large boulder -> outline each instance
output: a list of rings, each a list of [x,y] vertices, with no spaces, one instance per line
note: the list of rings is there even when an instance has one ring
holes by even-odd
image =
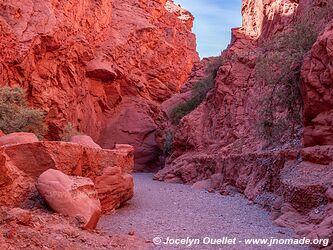
[[[0,131],[0,137],[4,136],[5,135],[3,131],[1,129]]]
[[[101,206],[97,192],[91,179],[77,176],[69,176],[57,170],[50,169],[46,171],[38,178],[36,186],[39,192],[53,210],[59,213],[73,217],[77,217],[83,218],[84,222],[83,228],[88,229],[95,229],[101,214]]]
[[[86,73],[87,77],[102,81],[103,82],[110,82],[114,81],[117,77],[117,73],[113,70],[110,64],[98,60],[94,60],[90,62],[89,62],[87,66]]]
[[[86,135],[75,135],[70,138],[70,142],[71,142],[83,145],[88,147],[101,149],[101,147],[96,143],[93,140],[90,136]]]
[[[12,133],[5,135],[1,136],[1,132],[0,135],[0,146],[10,145],[17,144],[21,144],[37,142],[39,141],[36,135],[32,133],[18,132],[14,132],[16,133]]]
[[[0,204],[11,207],[18,206],[27,201],[34,188],[34,183],[41,174],[49,169],[56,169],[68,175],[87,177],[91,179],[95,184],[101,202],[103,211],[111,211],[125,202],[133,196],[133,182],[131,174],[133,170],[134,161],[133,157],[133,147],[129,146],[124,146],[120,149],[108,150],[91,148],[76,144],[64,142],[38,142],[34,143],[23,144],[0,147]],[[107,185],[112,186],[112,191],[102,189]],[[105,196],[106,193],[113,195]]]

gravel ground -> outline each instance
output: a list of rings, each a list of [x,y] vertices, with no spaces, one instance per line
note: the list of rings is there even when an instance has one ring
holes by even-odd
[[[292,238],[292,233],[287,229],[278,227],[273,225],[270,219],[269,213],[256,205],[249,205],[248,201],[240,195],[232,196],[222,196],[219,194],[211,193],[201,190],[194,190],[190,186],[178,184],[170,184],[152,180],[152,174],[134,174],[135,182],[135,193],[134,198],[114,214],[104,216],[99,223],[99,229],[108,231],[112,233],[126,234],[130,232],[134,232],[138,236],[148,240],[158,237],[164,242],[169,237],[172,239],[199,239],[194,243],[201,243],[189,246],[189,241],[184,244],[177,245],[173,244],[166,245],[162,243],[153,247],[155,249],[230,249],[234,250],[263,249],[283,250],[288,249],[310,249],[303,246],[280,245],[270,247],[266,245],[260,245],[250,246],[244,244],[244,239],[253,238],[269,238],[285,239]],[[203,241],[205,237],[209,237],[213,239],[222,239],[226,237],[232,241],[236,237],[236,245],[224,245],[220,244],[212,245],[205,245]]]

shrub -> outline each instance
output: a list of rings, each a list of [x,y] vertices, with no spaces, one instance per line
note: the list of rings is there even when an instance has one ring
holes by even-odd
[[[328,9],[332,9],[330,5],[317,9],[312,9],[298,18],[290,29],[279,34],[270,41],[263,44],[261,54],[258,58],[255,69],[256,79],[271,87],[268,94],[262,100],[262,107],[257,125],[259,135],[270,143],[278,139],[286,132],[294,134],[296,126],[302,123],[302,111],[303,105],[300,87],[300,76],[302,64],[305,56],[308,53],[315,42],[320,32],[328,21],[332,19],[333,15]]]
[[[170,155],[172,150],[172,144],[174,136],[174,135],[172,131],[167,131],[165,138],[165,140],[163,150],[163,156],[166,157]]]
[[[202,103],[205,98],[207,94],[214,86],[214,81],[216,77],[218,70],[222,64],[220,58],[216,58],[213,62],[208,65],[205,72],[207,76],[202,80],[193,85],[192,90],[192,96],[189,100],[174,107],[171,111],[171,120],[173,124],[178,124],[183,117],[190,113]]]
[[[63,141],[67,142],[70,141],[71,137],[75,135],[79,135],[80,133],[73,125],[72,123],[68,122],[64,127],[62,132],[60,136],[60,140]]]
[[[25,93],[23,89],[19,87],[9,88],[11,87],[0,87],[0,129],[6,133],[19,132],[29,132],[34,133],[41,138],[45,135],[46,127],[43,120],[45,115],[43,111],[29,107],[28,106],[26,101],[26,97]]]

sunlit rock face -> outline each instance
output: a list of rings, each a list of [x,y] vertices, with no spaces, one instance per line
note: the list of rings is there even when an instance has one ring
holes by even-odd
[[[129,133],[126,138],[109,138],[103,129],[110,129],[113,120],[121,111],[123,100],[131,99],[133,105],[149,106],[157,109],[160,103],[176,92],[185,81],[192,68],[193,63],[198,60],[195,36],[191,31],[194,16],[171,1],[139,0],[116,0],[86,1],[72,0],[64,2],[60,1],[34,1],[30,0],[16,1],[7,0],[0,2],[0,85],[22,85],[27,91],[29,102],[33,105],[47,111],[48,139],[58,139],[65,125],[70,122],[79,130],[90,136],[96,141],[103,141],[105,146],[111,145],[115,139],[118,143],[126,143],[133,140]],[[150,110],[142,107],[142,112],[151,117]],[[141,145],[143,141],[137,141],[134,146]]]
[[[246,35],[254,38],[258,38],[262,36],[268,36],[272,33],[274,33],[282,30],[288,23],[297,9],[299,4],[299,0],[258,0],[254,1],[250,0],[244,0],[242,3],[242,7],[243,21],[242,28]]]

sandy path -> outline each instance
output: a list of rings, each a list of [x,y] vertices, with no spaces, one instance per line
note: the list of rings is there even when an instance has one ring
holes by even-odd
[[[184,244],[178,245],[164,245],[163,243],[153,249],[252,249],[274,249],[278,250],[291,249],[310,249],[302,246],[279,245],[270,247],[261,245],[251,246],[244,244],[244,239],[251,238],[266,238],[270,239],[272,237],[282,239],[291,238],[291,233],[287,230],[273,225],[267,212],[257,205],[249,205],[247,200],[240,195],[232,197],[211,193],[201,190],[193,190],[190,186],[152,181],[152,174],[135,174],[135,197],[124,207],[116,211],[116,214],[103,216],[99,224],[100,229],[115,233],[126,234],[131,231],[134,231],[136,235],[152,241],[154,237],[160,237],[163,242],[169,237],[175,239],[184,238],[199,239],[200,244],[188,247]],[[227,237],[231,240],[236,239],[236,245],[204,245],[203,241],[205,237],[220,239]]]

